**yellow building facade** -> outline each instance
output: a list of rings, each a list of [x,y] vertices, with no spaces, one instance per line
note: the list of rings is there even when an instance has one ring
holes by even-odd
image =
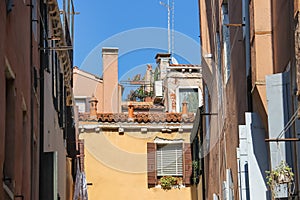
[[[155,71],[148,65],[145,74],[145,78],[136,78],[122,83],[141,86],[133,92],[129,98],[121,103],[119,98],[111,98],[112,94],[105,92],[86,93],[87,85],[83,80],[89,80],[91,76],[78,70],[74,74],[74,91],[76,104],[79,108],[78,128],[80,141],[84,141],[84,151],[79,154],[84,157],[84,166],[81,166],[86,175],[89,199],[111,199],[115,200],[122,199],[152,199],[175,199],[196,200],[200,196],[196,186],[200,181],[199,154],[195,149],[195,145],[191,143],[190,139],[194,121],[196,108],[202,104],[202,94],[201,67],[194,65],[174,65],[170,63],[170,54],[160,53],[155,57],[157,65]],[[118,67],[116,49],[106,48],[102,50],[103,57],[116,62],[109,62],[103,61],[103,75],[103,87],[105,87],[105,79],[110,80],[107,75],[116,75]],[[97,91],[97,85],[102,85],[102,80],[99,79],[99,83],[93,79],[95,91]],[[117,88],[120,94],[120,85],[110,86],[110,92]],[[93,95],[83,101],[79,98]],[[142,90],[143,95],[139,96]]]
[[[133,121],[115,122],[113,115],[110,122],[102,122],[103,116],[98,116],[99,122],[81,118],[79,128],[81,133],[79,138],[84,139],[85,147],[85,171],[87,179],[89,199],[149,199],[153,200],[158,199],[196,199],[196,194],[193,188],[192,177],[192,155],[190,146],[190,133],[192,128],[193,114],[182,117],[180,114],[158,114],[159,122],[150,121],[145,115],[141,124],[135,120],[139,119],[139,114],[136,114]],[[178,182],[169,189],[163,189],[160,179],[162,175],[161,169],[159,165],[170,169],[174,165],[178,165],[175,173],[171,176],[178,178]],[[162,164],[158,159],[163,160],[166,158],[164,152],[170,152],[174,153],[173,146],[176,146],[176,150],[177,155],[173,157],[176,163],[172,160],[167,163]],[[154,170],[151,169],[151,158],[153,162]],[[172,122],[162,121],[168,119],[177,122]],[[174,172],[167,173],[167,177]],[[151,152],[151,146],[155,148]],[[156,180],[153,181],[153,173]],[[163,153],[159,155],[161,149]],[[161,116],[165,115],[165,118]]]

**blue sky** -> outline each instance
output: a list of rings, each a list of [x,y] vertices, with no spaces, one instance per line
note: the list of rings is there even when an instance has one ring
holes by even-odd
[[[119,78],[123,79],[125,74],[129,71],[136,68],[145,68],[147,63],[153,64],[155,62],[154,58],[157,52],[166,52],[168,47],[167,42],[167,8],[161,5],[159,0],[130,0],[124,1],[118,0],[92,0],[74,0],[75,10],[81,14],[75,16],[74,60],[74,64],[83,70],[102,76],[101,46],[108,46],[118,47],[121,54],[119,60]],[[196,50],[199,43],[199,25],[198,4],[198,0],[175,0],[175,39],[175,46],[174,50],[176,59],[180,62],[196,64],[200,64],[200,49]],[[187,52],[184,48],[189,49],[188,55],[195,54],[191,59],[186,56],[182,56],[182,53],[176,53],[181,51]],[[132,44],[134,49],[129,48]],[[151,44],[157,42],[153,47]],[[192,49],[188,44],[192,44]],[[92,56],[93,62],[90,61]],[[161,2],[168,2],[166,0]]]

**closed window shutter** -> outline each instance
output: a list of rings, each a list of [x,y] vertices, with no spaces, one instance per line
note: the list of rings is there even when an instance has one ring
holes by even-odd
[[[191,184],[192,169],[192,161],[191,148],[191,144],[187,143],[184,143],[183,146],[184,163],[184,171],[183,180],[184,184],[188,185]]]
[[[148,185],[155,185],[157,183],[156,170],[156,144],[154,143],[147,143],[147,167],[148,181]]]
[[[182,144],[180,143],[178,144],[158,144],[157,147],[156,155],[157,167],[157,176],[182,176],[183,174],[183,170],[182,163],[183,165],[182,152]]]

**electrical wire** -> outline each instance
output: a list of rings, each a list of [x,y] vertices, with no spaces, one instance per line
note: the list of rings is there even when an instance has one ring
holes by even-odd
[[[296,119],[297,117],[298,112],[300,108],[300,106],[299,106],[288,122],[280,133],[278,134],[277,139],[281,138],[285,132],[289,129]]]

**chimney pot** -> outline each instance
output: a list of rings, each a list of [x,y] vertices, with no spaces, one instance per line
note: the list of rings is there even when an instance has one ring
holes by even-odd
[[[188,111],[187,107],[187,103],[188,102],[184,101],[182,103],[182,113],[183,115],[187,115]]]
[[[90,118],[92,119],[96,119],[97,117],[97,105],[98,101],[94,95],[92,95],[92,97],[89,102],[90,104]]]
[[[128,107],[128,120],[130,121],[134,121],[134,106],[131,104],[129,104]]]

